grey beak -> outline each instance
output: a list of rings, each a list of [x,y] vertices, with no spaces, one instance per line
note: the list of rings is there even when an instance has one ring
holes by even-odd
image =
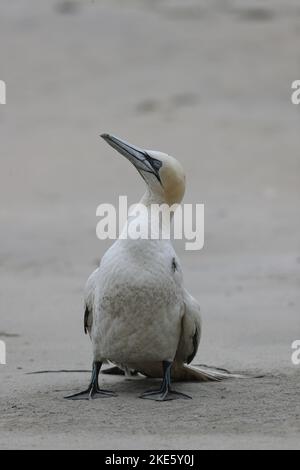
[[[141,171],[154,174],[161,184],[161,181],[159,171],[162,165],[161,161],[152,157],[148,155],[147,151],[139,148],[133,145],[114,136],[107,134],[102,134],[101,136],[107,143],[124,156],[136,167],[139,172]]]

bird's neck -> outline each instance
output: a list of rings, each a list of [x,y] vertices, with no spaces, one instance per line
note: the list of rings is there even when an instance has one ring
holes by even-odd
[[[152,192],[150,189],[147,189],[147,190],[140,201],[139,204],[141,204],[148,208],[149,208],[154,204],[162,205],[163,204],[167,204],[165,199],[163,193]]]
[[[151,233],[154,239],[158,239],[162,238],[169,239],[170,237],[171,226],[174,215],[174,207],[167,203],[162,194],[152,192],[149,188],[146,192],[138,204],[134,208],[133,212],[129,213],[129,218],[127,222],[127,228],[124,230],[128,230],[128,226],[134,219],[134,226],[139,226],[141,229],[146,230],[147,234]]]

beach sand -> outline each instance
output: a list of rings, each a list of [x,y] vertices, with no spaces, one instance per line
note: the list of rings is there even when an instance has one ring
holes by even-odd
[[[0,448],[110,448],[117,449],[152,448],[300,448],[299,366],[291,364],[292,342],[300,338],[299,149],[299,126],[300,108],[291,104],[291,83],[299,77],[300,6],[298,0],[275,1],[132,1],[2,0],[0,8],[0,77],[7,85],[7,105],[0,105],[0,208],[1,230],[0,257],[0,338],[7,344],[7,366],[0,365]],[[183,241],[175,244],[184,269],[185,285],[202,305],[203,339],[194,364],[207,364],[245,374],[248,378],[207,384],[178,384],[178,389],[191,394],[194,401],[150,402],[137,399],[140,393],[154,384],[152,379],[129,381],[121,377],[101,376],[105,385],[118,393],[118,398],[88,402],[67,402],[63,397],[87,386],[89,372],[62,372],[27,375],[36,371],[90,370],[92,357],[90,341],[83,333],[83,286],[111,242],[96,239],[96,208],[101,202],[117,203],[119,195],[128,195],[130,203],[137,202],[144,189],[143,182],[125,159],[115,153],[98,137],[101,132],[110,132],[142,147],[165,151],[180,159],[187,173],[186,203],[205,203],[205,248],[200,252],[185,251]]]

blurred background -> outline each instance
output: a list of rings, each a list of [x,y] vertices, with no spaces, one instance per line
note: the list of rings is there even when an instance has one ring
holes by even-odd
[[[205,249],[198,252],[184,251],[184,241],[176,245],[184,269],[186,286],[201,303],[203,318],[203,340],[195,362],[244,371],[279,371],[296,370],[291,361],[291,343],[300,336],[300,299],[299,136],[300,108],[291,104],[291,83],[300,77],[300,5],[298,0],[93,0],[13,0],[2,0],[0,7],[0,78],[7,84],[7,105],[0,105],[0,212],[1,228],[0,259],[0,339],[6,340],[8,366],[0,368],[1,382],[15,384],[19,373],[42,369],[90,368],[91,347],[83,332],[83,288],[86,280],[111,242],[100,242],[96,237],[96,208],[101,202],[117,203],[119,195],[128,195],[130,203],[137,202],[144,189],[144,183],[127,161],[112,151],[98,136],[108,131],[141,147],[164,151],[178,158],[187,172],[186,203],[205,203]]]

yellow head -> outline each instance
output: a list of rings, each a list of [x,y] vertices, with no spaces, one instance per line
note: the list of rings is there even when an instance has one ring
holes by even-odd
[[[182,167],[178,161],[173,157],[157,151],[144,150],[139,148],[108,134],[103,134],[102,136],[106,142],[127,158],[137,169],[147,184],[149,196],[154,202],[166,203],[170,205],[179,204],[183,198],[185,190],[185,175]]]

